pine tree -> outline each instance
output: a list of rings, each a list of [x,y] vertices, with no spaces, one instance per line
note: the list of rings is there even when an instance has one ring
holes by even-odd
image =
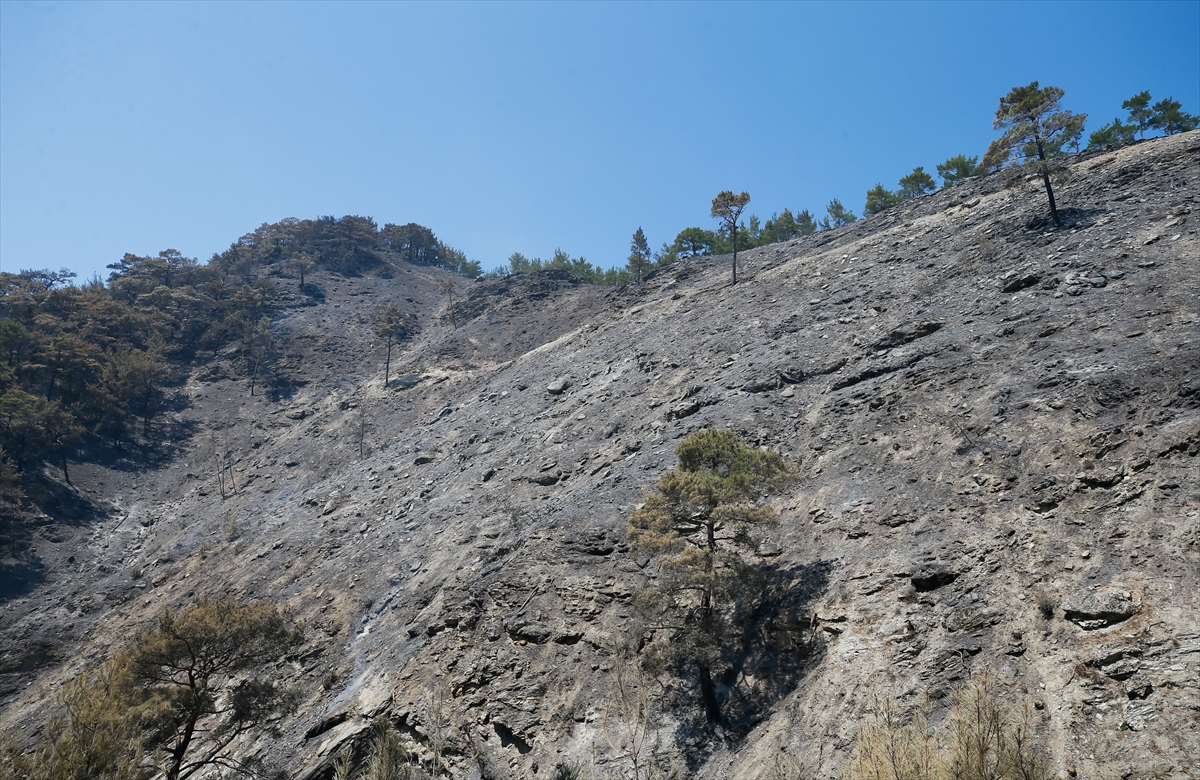
[[[790,474],[787,465],[778,454],[753,449],[740,441],[732,431],[706,430],[691,434],[677,449],[680,470],[669,472],[660,480],[657,491],[629,518],[629,537],[633,550],[657,556],[662,566],[661,583],[638,595],[634,605],[651,622],[673,631],[662,660],[679,672],[694,666],[707,721],[714,725],[722,720],[721,704],[714,675],[726,671],[734,651],[747,627],[732,618],[739,603],[753,600],[754,565],[745,561],[739,551],[754,547],[748,528],[777,522],[773,508],[760,503],[763,494]]]
[[[276,606],[263,603],[240,604],[227,595],[214,598],[202,597],[183,609],[162,613],[154,628],[139,633],[128,647],[107,663],[82,673],[64,686],[59,695],[67,713],[50,724],[46,742],[16,768],[30,780],[77,778],[104,780],[179,780],[215,776],[266,776],[262,762],[236,747],[245,736],[276,727],[281,718],[294,712],[298,696],[278,682],[280,662],[302,644],[302,635]],[[0,755],[0,774],[8,768]]]
[[[1145,130],[1151,127],[1150,121],[1154,113],[1150,106],[1151,96],[1149,91],[1144,91],[1123,102],[1121,107],[1129,112],[1129,119],[1135,126],[1140,138],[1145,139]]]
[[[885,188],[880,182],[875,187],[867,191],[866,198],[866,203],[864,207],[864,216],[870,216],[879,213],[899,203],[901,199],[897,194]]]
[[[819,227],[813,215],[806,209],[796,215],[797,230],[801,236],[806,236],[816,232]]]
[[[276,356],[274,342],[270,329],[270,319],[262,316],[255,325],[247,325],[246,333],[243,339],[243,349],[250,372],[250,395],[254,397],[256,384],[260,375]]]
[[[1117,117],[1111,124],[1103,126],[1089,135],[1088,148],[1096,148],[1106,146],[1115,146],[1127,144],[1133,142],[1137,127],[1133,125],[1124,125]]]
[[[732,242],[732,284],[736,285],[737,279],[737,242],[738,222],[745,207],[750,202],[750,195],[744,191],[736,195],[731,191],[722,191],[712,200],[711,216],[721,221],[723,230],[731,236]]]
[[[899,180],[900,189],[896,193],[902,200],[921,196],[935,190],[937,185],[934,179],[919,166],[915,168],[910,174]]]
[[[1160,101],[1153,106],[1152,115],[1147,124],[1152,127],[1170,135],[1195,129],[1200,123],[1200,117],[1194,116],[1182,111],[1180,103],[1169,97]]]
[[[454,309],[454,302],[453,298],[454,292],[454,281],[452,277],[447,277],[437,281],[436,286],[447,295],[448,301],[448,309],[452,323],[453,329],[457,329],[456,315]]]
[[[781,242],[808,235],[817,231],[817,225],[811,214],[806,210],[794,215],[788,208],[784,208],[782,212],[771,216],[764,225],[762,231],[763,237],[767,243]]]
[[[1035,80],[1025,87],[1015,87],[1001,99],[993,124],[994,129],[1004,129],[1004,134],[990,144],[982,164],[988,170],[999,168],[1011,160],[1018,163],[1035,160],[1047,193],[1052,218],[1057,226],[1061,226],[1051,185],[1049,159],[1058,155],[1065,143],[1080,133],[1087,116],[1083,114],[1076,115],[1060,108],[1059,101],[1066,92],[1052,85],[1041,89]]]
[[[396,304],[388,304],[381,310],[377,316],[374,330],[377,336],[385,341],[387,353],[385,368],[385,389],[387,386],[390,375],[390,362],[393,344],[410,336],[410,325],[402,310]]]
[[[978,156],[968,157],[964,155],[959,155],[948,159],[943,163],[936,166],[937,173],[943,180],[943,188],[947,188],[955,185],[968,178],[979,175],[984,172],[978,165]]]
[[[650,269],[652,253],[642,228],[640,226],[632,236],[629,259],[627,267],[635,282],[640,284],[644,279],[646,272]]]
[[[292,262],[299,275],[299,288],[303,290],[305,283],[305,278],[306,274],[312,271],[316,264],[312,256],[306,253],[301,253],[293,257]]]
[[[839,199],[833,198],[827,206],[827,217],[822,220],[822,229],[828,229],[845,226],[857,221],[857,217],[850,211],[845,208]]]
[[[699,227],[689,227],[679,232],[675,238],[674,247],[680,257],[687,257],[700,256],[712,254],[714,239],[712,232]]]

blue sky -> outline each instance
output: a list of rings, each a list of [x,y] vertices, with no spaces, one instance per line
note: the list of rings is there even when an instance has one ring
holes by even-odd
[[[860,214],[867,189],[961,153],[980,155],[994,136],[990,123],[1001,94],[1034,80],[1065,88],[1064,107],[1089,114],[1088,131],[1121,116],[1120,102],[1143,89],[1182,101],[1184,110],[1200,114],[1200,2],[949,3],[281,3],[33,3],[0,1],[0,269],[69,267],[86,279],[126,253],[151,254],[170,247],[203,261],[261,223],[288,217],[359,214],[384,222],[419,222],[490,269],[515,251],[548,258],[556,246],[599,265],[624,264],[632,232],[641,225],[655,248],[687,226],[713,227],[708,203],[723,188],[752,193],[750,211],[765,217],[785,207],[819,213],[834,196]]]

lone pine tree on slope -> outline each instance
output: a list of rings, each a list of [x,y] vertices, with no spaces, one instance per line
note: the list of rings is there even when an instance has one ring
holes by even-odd
[[[1025,87],[1015,87],[1001,99],[993,124],[994,128],[1005,130],[1004,134],[990,144],[983,161],[983,167],[989,170],[999,168],[1011,160],[1017,163],[1035,160],[1047,193],[1052,217],[1056,225],[1061,227],[1049,174],[1051,169],[1047,161],[1061,152],[1062,147],[1081,133],[1087,115],[1060,109],[1059,102],[1065,91],[1052,85],[1041,89],[1035,80]]]
[[[737,240],[738,222],[745,207],[750,201],[750,195],[744,191],[736,195],[731,191],[722,191],[712,200],[711,217],[721,220],[722,228],[730,234],[733,246],[732,269],[732,284],[736,285],[737,279]]]
[[[637,595],[634,607],[652,623],[671,635],[653,654],[657,664],[684,676],[694,669],[707,722],[712,725],[723,721],[717,680],[736,666],[730,659],[744,650],[752,635],[741,608],[754,603],[759,566],[742,554],[755,546],[749,527],[777,523],[775,511],[761,499],[791,474],[789,468],[780,455],[751,448],[729,430],[704,430],[692,434],[675,449],[681,465],[661,478],[656,492],[649,495],[644,505],[629,517],[629,537],[633,550],[657,557],[662,568],[660,582]]]
[[[632,237],[630,254],[628,260],[628,269],[636,283],[641,283],[650,267],[652,255],[648,242],[640,225]]]

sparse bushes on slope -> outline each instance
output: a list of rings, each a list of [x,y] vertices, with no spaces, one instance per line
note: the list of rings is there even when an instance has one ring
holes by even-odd
[[[333,780],[424,780],[431,777],[420,766],[418,761],[405,747],[398,731],[385,717],[375,721],[365,757],[355,769],[352,749],[348,746],[341,751],[334,766]]]
[[[860,727],[854,751],[843,772],[844,780],[1049,780],[1053,775],[1036,732],[1034,710],[1027,705],[1015,710],[999,696],[1000,686],[992,674],[986,670],[952,695],[949,713],[942,724],[934,726],[928,705],[920,706],[910,713],[902,713],[894,701],[877,698],[872,716]]]

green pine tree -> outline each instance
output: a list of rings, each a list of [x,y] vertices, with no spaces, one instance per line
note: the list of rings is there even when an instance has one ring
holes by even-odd
[[[1129,118],[1138,132],[1140,138],[1144,139],[1146,130],[1151,127],[1150,121],[1153,115],[1153,111],[1150,107],[1151,96],[1149,91],[1144,91],[1123,102],[1121,106],[1129,112]]]
[[[632,236],[627,268],[634,281],[640,284],[651,266],[652,260],[651,250],[642,228],[640,226]]]
[[[902,200],[920,196],[936,190],[936,183],[932,177],[924,171],[922,166],[918,166],[908,175],[899,180],[900,189],[896,193]]]
[[[750,195],[744,191],[739,194],[735,194],[731,191],[722,191],[712,200],[711,216],[719,220],[725,233],[731,237],[732,243],[732,284],[736,285],[737,279],[737,236],[739,228],[738,222],[743,211],[750,200]]]
[[[823,219],[821,225],[822,229],[828,229],[845,226],[857,221],[857,217],[850,211],[845,208],[839,199],[833,198],[827,206],[827,217]]]
[[[684,677],[694,672],[708,723],[715,724],[722,721],[722,695],[717,683],[748,638],[746,624],[736,618],[737,608],[753,601],[762,589],[755,590],[756,565],[743,554],[755,546],[749,528],[777,523],[775,511],[761,499],[791,473],[779,454],[753,449],[728,430],[702,430],[692,434],[675,449],[680,461],[679,470],[666,473],[643,506],[629,517],[629,537],[632,550],[656,556],[663,570],[658,584],[637,595],[634,606],[652,624],[670,633],[670,638],[657,652],[661,664]]]
[[[1124,125],[1117,117],[1111,124],[1103,126],[1089,135],[1088,148],[1097,148],[1107,146],[1117,146],[1131,143],[1137,130],[1136,125]]]
[[[901,198],[895,193],[885,188],[880,182],[875,187],[867,191],[866,198],[866,203],[864,207],[864,216],[870,216],[876,214],[901,202]]]
[[[1036,80],[1025,87],[1015,87],[1001,99],[993,124],[994,128],[1006,132],[990,144],[982,162],[985,169],[996,169],[1011,161],[1018,164],[1030,161],[1036,161],[1036,170],[1042,177],[1047,194],[1052,218],[1057,226],[1061,226],[1050,179],[1050,167],[1047,161],[1061,153],[1063,146],[1080,133],[1087,116],[1083,114],[1078,115],[1060,108],[1059,101],[1065,93],[1062,89],[1052,86],[1041,88]]]
[[[951,187],[968,178],[979,175],[985,171],[978,166],[978,156],[968,157],[964,155],[959,155],[948,159],[943,163],[936,166],[937,173],[943,180],[943,188]]]
[[[1180,103],[1169,97],[1155,104],[1152,109],[1152,115],[1148,122],[1149,126],[1170,135],[1195,129],[1200,123],[1200,117],[1194,116],[1182,111]]]

